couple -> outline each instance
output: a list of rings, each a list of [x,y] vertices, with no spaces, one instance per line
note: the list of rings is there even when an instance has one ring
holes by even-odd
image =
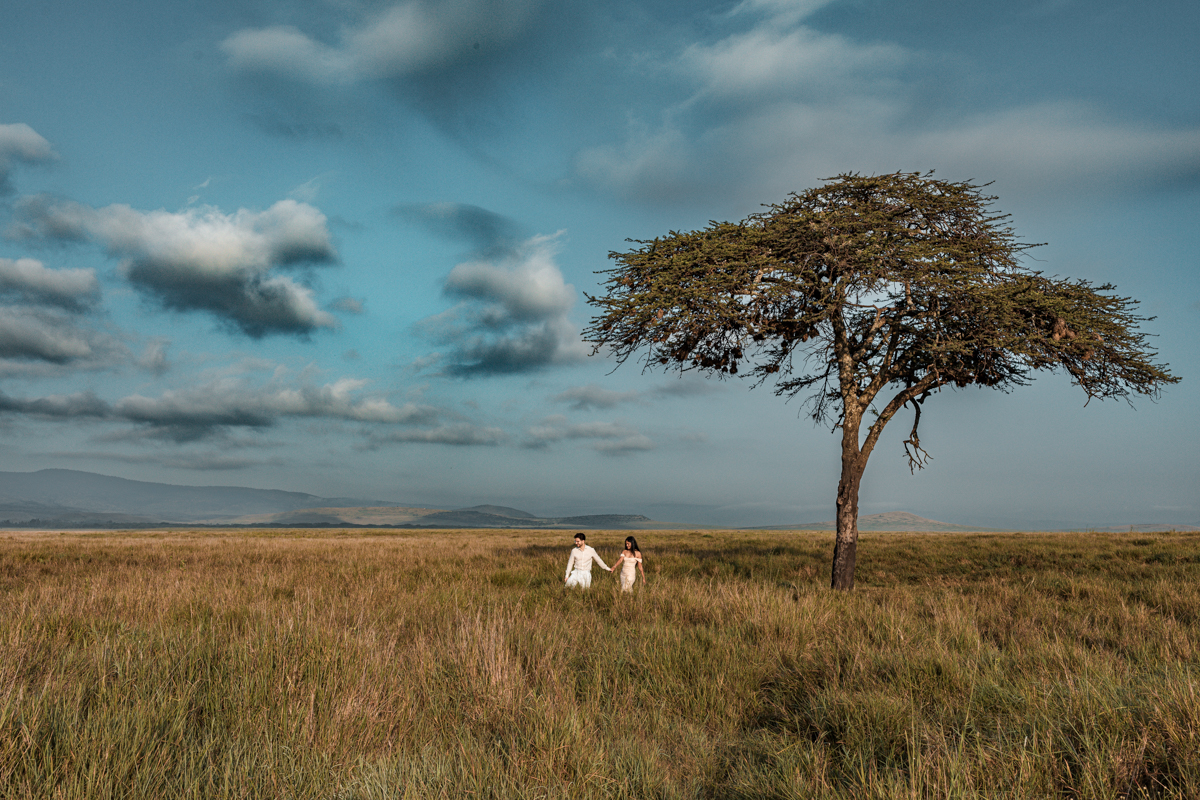
[[[635,538],[631,536],[626,538],[623,549],[612,569],[608,567],[593,548],[587,545],[585,533],[576,533],[574,540],[574,547],[568,560],[564,582],[566,588],[588,588],[591,584],[591,569],[593,560],[607,571],[611,572],[620,567],[620,583],[622,592],[632,592],[637,573],[641,571],[643,585],[646,577],[642,565],[643,558]]]

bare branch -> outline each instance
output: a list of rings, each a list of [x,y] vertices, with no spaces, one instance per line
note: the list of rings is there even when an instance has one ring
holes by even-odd
[[[911,474],[915,473],[915,469],[923,469],[931,458],[930,454],[920,446],[918,431],[921,415],[921,405],[928,394],[928,391],[919,398],[913,398],[912,403],[915,413],[913,425],[909,437],[903,443]]]

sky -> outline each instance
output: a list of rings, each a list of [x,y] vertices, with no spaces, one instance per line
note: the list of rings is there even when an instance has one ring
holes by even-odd
[[[938,178],[986,183],[1022,240],[1042,243],[1027,263],[1050,274],[1111,284],[1138,301],[1159,360],[1183,379],[1156,400],[1090,402],[1060,371],[1008,394],[978,388],[942,392],[925,403],[920,436],[933,461],[912,476],[901,447],[911,419],[894,419],[866,469],[859,512],[909,511],[932,519],[996,527],[1200,523],[1200,421],[1200,79],[1200,4],[1186,2],[871,0],[558,0],[121,0],[8,3],[0,27],[0,470],[71,468],[163,483],[249,486],[449,508],[498,503],[541,514],[629,513],[697,525],[771,525],[832,520],[839,465],[838,439],[765,387],[618,365],[580,340],[610,254],[638,240],[746,216],[842,172],[934,171]]]

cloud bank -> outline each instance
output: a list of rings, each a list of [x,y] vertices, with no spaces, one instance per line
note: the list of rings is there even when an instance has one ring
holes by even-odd
[[[569,423],[563,415],[553,415],[527,430],[525,445],[532,448],[540,448],[564,440],[588,440],[593,442],[592,449],[607,454],[619,454],[653,449],[655,445],[647,436],[620,422],[599,422]]]
[[[85,419],[136,424],[151,437],[184,443],[219,436],[233,429],[254,430],[268,429],[287,419],[306,419],[361,423],[371,426],[414,428],[397,433],[377,433],[371,441],[442,441],[446,428],[443,419],[448,413],[433,406],[407,403],[398,406],[379,396],[362,395],[366,380],[345,378],[321,385],[305,383],[286,385],[277,380],[257,387],[240,378],[224,378],[182,390],[168,390],[153,398],[133,393],[110,404],[91,392],[26,399],[10,397],[0,391],[0,411],[44,420]],[[460,428],[465,427],[459,420],[450,420]]]
[[[936,53],[918,52],[893,43],[862,41],[818,29],[810,18],[830,1],[746,0],[732,7],[703,3],[681,17],[678,9],[648,4],[632,23],[621,14],[574,3],[546,4],[525,0],[408,0],[357,14],[349,4],[334,12],[347,20],[339,29],[313,21],[313,33],[285,25],[238,30],[221,44],[231,68],[237,75],[267,77],[258,87],[284,105],[337,104],[337,92],[371,81],[427,115],[446,132],[483,153],[486,139],[530,142],[510,124],[519,98],[535,98],[543,108],[567,108],[574,129],[563,139],[587,142],[573,147],[566,181],[639,203],[681,203],[718,196],[745,210],[844,171],[876,172],[937,170],[948,178],[994,181],[1005,194],[1017,190],[1036,198],[1118,191],[1200,179],[1200,129],[1130,123],[1073,100],[1006,105],[976,103],[974,112],[926,106],[943,91],[949,66]],[[510,158],[508,169],[526,169],[545,154],[528,152]],[[490,51],[530,67],[514,71],[484,57]],[[549,62],[563,77],[551,87],[539,71]],[[612,120],[629,119],[625,131],[611,131]],[[589,103],[572,106],[571,96],[588,96]]]
[[[580,149],[575,158],[575,175],[596,187],[637,202],[685,201],[696,196],[732,196],[741,206],[783,198],[787,193],[848,170],[875,172],[937,170],[948,177],[993,180],[1005,190],[1019,189],[1032,197],[1119,190],[1200,179],[1200,130],[1159,128],[1115,121],[1084,104],[1064,100],[961,114],[936,114],[920,110],[916,92],[922,81],[939,81],[939,75],[917,78],[927,57],[892,44],[863,43],[806,26],[805,18],[825,3],[744,2],[726,17],[729,26],[742,28],[712,41],[691,43],[663,59],[653,59],[656,68],[690,86],[651,123],[634,117],[623,139]]]
[[[178,212],[157,211],[142,212],[120,204],[96,209],[70,201],[38,196],[24,199],[18,206],[17,221],[8,232],[10,239],[52,241],[92,241],[103,245],[111,256],[122,258],[121,272],[132,285],[170,310],[208,312],[226,325],[256,339],[272,334],[308,335],[321,328],[337,328],[336,318],[318,307],[312,290],[277,272],[284,269],[333,263],[338,256],[331,243],[326,217],[314,207],[291,199],[279,201],[264,211],[241,210],[227,215],[213,207],[191,208]]]

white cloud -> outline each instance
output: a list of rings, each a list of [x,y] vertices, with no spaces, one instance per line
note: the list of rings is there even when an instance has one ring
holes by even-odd
[[[619,392],[609,390],[594,384],[589,384],[584,386],[572,387],[552,398],[555,402],[569,403],[571,408],[578,410],[585,410],[593,408],[610,408],[622,403],[635,401],[640,397],[637,391]]]
[[[0,307],[0,358],[28,358],[56,363],[64,363],[86,358],[94,354],[91,345],[83,332],[60,325],[62,320],[17,307]]]
[[[516,373],[536,370],[552,364],[576,361],[584,355],[583,349],[573,347],[577,331],[573,326],[560,320],[548,320],[539,324],[500,334],[482,333],[462,337],[458,340],[455,361],[447,367],[452,374],[465,375]]]
[[[550,365],[572,363],[585,358],[588,350],[567,315],[576,297],[576,289],[565,281],[554,259],[559,236],[538,236],[489,260],[477,259],[454,267],[443,286],[447,294],[465,299],[456,307],[419,323],[421,330],[452,349],[441,357],[449,373],[467,376],[533,371]]]
[[[355,64],[349,55],[329,46],[313,40],[292,26],[276,26],[267,28],[235,32],[221,44],[233,68],[242,71],[279,73],[318,83],[345,83],[356,77]]]
[[[156,396],[128,395],[110,404],[92,393],[22,399],[0,394],[0,411],[43,418],[81,418],[139,424],[147,437],[183,442],[223,436],[233,429],[267,429],[292,418],[364,424],[361,431],[374,439],[458,444],[496,442],[501,436],[493,429],[483,429],[461,422],[461,415],[429,405],[411,402],[395,405],[381,395],[365,393],[367,381],[348,377],[322,384],[311,383],[303,372],[296,381],[289,381],[285,370],[277,369],[265,384],[256,385],[244,376],[224,376],[190,388],[167,390]],[[468,442],[472,435],[478,441]]]
[[[770,18],[775,25],[788,25],[797,23],[817,11],[831,4],[836,0],[744,0],[730,12],[730,16],[736,16],[742,14],[764,15]]]
[[[27,124],[16,123],[14,124],[0,124],[0,194],[11,194],[12,188],[9,182],[9,176],[14,162],[43,163],[53,160],[57,157],[48,141]]]
[[[255,338],[274,333],[307,334],[321,328],[337,328],[336,318],[319,308],[311,290],[288,277],[272,274],[272,270],[306,264],[330,263],[336,259],[324,215],[314,207],[291,199],[279,201],[264,211],[240,210],[228,215],[213,207],[189,208],[179,212],[158,211],[142,212],[120,204],[97,209],[77,203],[37,197],[24,200],[19,209],[19,222],[10,230],[10,238],[70,241],[93,240],[103,244],[111,255],[123,258],[122,272],[137,288],[157,298],[165,307],[177,310],[204,310]]]
[[[534,0],[409,0],[382,9],[357,24],[342,28],[336,45],[319,42],[291,25],[236,31],[221,44],[233,69],[243,72],[277,74],[317,84],[342,85],[364,79],[401,77],[451,65],[473,55],[480,48],[492,49],[507,43],[523,31],[540,4]]]
[[[1006,192],[1016,189],[1032,197],[1132,187],[1200,175],[1200,131],[1163,131],[1111,123],[1077,104],[1055,103],[979,115],[920,130],[900,130],[903,108],[868,100],[858,105],[817,109],[803,104],[781,103],[769,106],[756,115],[731,122],[708,132],[709,154],[727,153],[730,172],[744,177],[745,184],[772,199],[849,169],[873,173],[937,169],[940,177],[994,181]]]
[[[576,295],[574,287],[566,283],[554,259],[557,237],[536,237],[529,241],[515,264],[476,261],[458,265],[450,273],[445,283],[445,291],[450,294],[494,303],[488,313],[497,315],[484,320],[489,324],[501,325],[510,320],[533,321],[562,315],[573,305]]]
[[[0,124],[0,159],[17,159],[30,162],[45,161],[53,159],[55,155],[48,141],[26,124],[22,123],[14,124]]]
[[[285,417],[338,419],[349,421],[400,424],[432,423],[438,415],[435,409],[410,403],[397,407],[380,397],[358,397],[358,392],[367,384],[365,380],[345,378],[325,385],[279,386],[252,387],[237,378],[224,378],[202,386],[179,391],[169,390],[154,398],[131,394],[113,405],[114,415],[127,420],[162,426],[179,426],[191,428],[207,428],[215,426],[266,427]]]
[[[679,59],[679,66],[702,81],[704,93],[723,100],[744,103],[781,95],[793,97],[806,94],[827,95],[844,89],[859,90],[864,79],[876,82],[881,72],[886,73],[903,65],[910,58],[903,48],[886,44],[859,45],[841,36],[818,32],[802,26],[789,30],[781,30],[773,24],[728,37],[713,44],[694,44],[685,49]]]
[[[125,354],[125,348],[115,337],[82,325],[75,316],[56,309],[21,306],[0,306],[0,374],[7,372],[7,360],[43,362],[54,365],[94,367],[111,363]]]
[[[364,445],[364,449],[376,449],[381,445],[391,443],[415,443],[442,444],[458,446],[492,446],[505,441],[507,437],[503,430],[495,427],[479,426],[464,422],[451,424],[425,429],[394,430],[382,433],[378,432],[371,434]]]
[[[1108,121],[1085,105],[1059,102],[1036,105],[965,119],[955,126],[914,136],[910,146],[911,160],[931,164],[939,160],[961,175],[987,169],[987,177],[1048,192],[1055,188],[1071,192],[1081,188],[1106,189],[1200,175],[1200,130],[1163,130]]]
[[[545,419],[538,425],[529,428],[526,432],[525,446],[536,448],[544,447],[552,443],[565,440],[593,440],[593,449],[603,453],[613,454],[654,449],[654,442],[635,429],[621,422],[601,422],[569,423],[563,415],[553,415]]]
[[[15,296],[27,302],[53,305],[71,309],[78,309],[93,305],[99,298],[100,291],[99,284],[92,269],[48,269],[39,261],[27,258],[15,260],[0,258],[0,296]]]
[[[102,418],[107,416],[109,412],[108,406],[92,392],[79,392],[68,395],[54,395],[28,400],[12,398],[0,391],[0,412],[15,413],[46,419],[93,418]]]

